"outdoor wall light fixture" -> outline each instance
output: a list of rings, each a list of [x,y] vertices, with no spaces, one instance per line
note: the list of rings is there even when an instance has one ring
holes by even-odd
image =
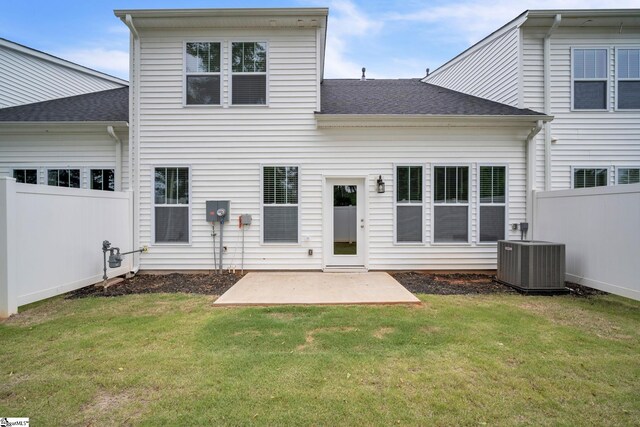
[[[378,179],[377,180],[377,193],[385,193],[385,183],[380,175]]]

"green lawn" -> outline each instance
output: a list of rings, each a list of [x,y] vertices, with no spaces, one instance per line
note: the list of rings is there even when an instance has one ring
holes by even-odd
[[[30,417],[33,425],[215,425],[221,424],[372,425],[638,425],[640,418],[640,303],[612,296],[583,299],[568,297],[527,297],[516,295],[466,296],[422,296],[423,307],[373,306],[250,308],[212,308],[212,297],[159,294],[73,300],[57,298],[31,306],[0,325],[0,416]]]

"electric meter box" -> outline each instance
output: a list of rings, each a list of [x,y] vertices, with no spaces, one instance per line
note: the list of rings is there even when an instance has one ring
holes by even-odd
[[[218,209],[223,209],[226,211],[225,220],[228,220],[230,216],[230,201],[226,200],[227,201],[206,201],[206,222],[220,222],[220,218],[217,214]]]

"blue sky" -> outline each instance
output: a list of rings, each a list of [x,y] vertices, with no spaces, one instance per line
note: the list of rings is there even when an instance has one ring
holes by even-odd
[[[330,7],[325,73],[326,77],[359,77],[361,67],[366,66],[368,77],[386,78],[407,77],[422,77],[427,66],[432,70],[521,13],[526,9],[587,8],[625,8],[638,7],[638,0],[452,0],[392,0],[388,1],[370,0],[265,0],[261,1],[239,0],[186,0],[182,1],[148,0],[88,0],[80,1],[4,0],[0,17],[0,37],[26,45],[119,77],[128,78],[128,30],[113,14],[114,9],[230,7]]]

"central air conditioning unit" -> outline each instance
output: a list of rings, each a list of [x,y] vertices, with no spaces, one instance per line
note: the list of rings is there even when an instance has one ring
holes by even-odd
[[[498,244],[497,281],[527,293],[564,293],[569,292],[565,287],[565,245],[561,244],[542,241],[512,241],[500,240]]]

